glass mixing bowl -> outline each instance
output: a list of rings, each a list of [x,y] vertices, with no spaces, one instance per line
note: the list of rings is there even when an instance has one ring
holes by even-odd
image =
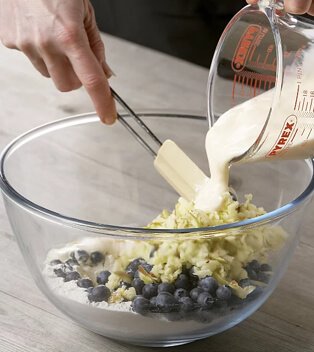
[[[81,325],[104,336],[134,344],[153,346],[167,346],[183,344],[219,333],[241,322],[259,308],[276,287],[286,268],[297,242],[302,216],[313,192],[313,161],[307,160],[249,163],[231,167],[231,183],[241,202],[247,193],[254,194],[254,203],[264,207],[269,212],[253,219],[214,227],[171,230],[154,230],[143,228],[165,208],[172,210],[179,197],[154,169],[152,157],[118,123],[109,127],[101,124],[94,113],[56,121],[30,131],[14,140],[2,153],[0,184],[8,217],[26,262],[38,286],[54,305]],[[208,166],[203,146],[208,123],[205,117],[185,114],[155,113],[139,114],[162,141],[171,137],[206,173]],[[201,285],[205,293],[200,300],[200,290],[194,290],[193,299],[171,301],[169,294],[164,294],[162,299],[170,302],[157,305],[155,299],[138,301],[133,312],[128,301],[134,298],[134,290],[129,288],[133,275],[152,283],[146,291],[146,297],[154,296],[157,283],[147,262],[153,261],[156,251],[161,245],[164,251],[161,260],[173,276],[180,275],[180,280],[175,281],[177,287],[186,288],[181,293],[191,295],[192,288]],[[197,281],[196,266],[208,268],[217,265],[221,281],[226,270],[249,275],[249,280],[242,279],[233,284],[240,284],[242,293],[246,287],[255,287],[245,298],[239,298],[235,285],[224,286],[220,280],[220,294],[212,291],[217,281]],[[116,260],[124,261],[125,271],[118,266],[112,269],[113,278],[121,277],[115,295],[117,303],[113,304],[89,302],[88,296],[95,300],[108,299],[108,291],[101,283],[107,282],[106,273],[99,279],[101,289],[87,288],[90,281],[81,281],[78,276],[90,276],[95,286],[95,275],[105,268],[107,262]],[[183,256],[194,262],[194,266],[177,269]],[[140,261],[129,266],[128,261],[142,257]],[[141,282],[137,281],[139,293]],[[211,292],[212,299],[205,292]]]

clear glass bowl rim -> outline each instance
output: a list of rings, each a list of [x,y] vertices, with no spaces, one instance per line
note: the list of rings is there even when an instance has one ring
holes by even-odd
[[[0,156],[0,188],[5,195],[22,207],[36,214],[49,220],[73,227],[100,234],[108,235],[107,231],[117,235],[121,232],[124,236],[141,234],[151,238],[155,234],[193,234],[205,233],[206,237],[217,234],[217,232],[224,232],[236,229],[260,226],[284,217],[296,210],[311,196],[314,191],[314,159],[307,159],[306,161],[311,168],[312,173],[312,177],[309,183],[303,192],[295,199],[279,208],[257,217],[238,222],[227,224],[208,227],[181,229],[148,229],[140,227],[130,227],[98,223],[75,218],[61,214],[43,207],[31,201],[23,196],[12,187],[5,174],[5,163],[10,154],[23,145],[38,137],[57,130],[81,124],[86,124],[100,121],[95,112],[76,115],[56,120],[34,128],[20,135],[10,142],[3,150]],[[192,118],[200,120],[206,120],[205,116],[193,114],[157,112],[139,112],[138,115],[142,117],[149,117]],[[128,115],[121,114],[123,117]]]

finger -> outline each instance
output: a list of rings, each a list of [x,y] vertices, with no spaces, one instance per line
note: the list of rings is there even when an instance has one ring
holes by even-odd
[[[23,52],[28,58],[31,62],[34,67],[44,76],[48,78],[50,77],[48,70],[44,61],[39,54],[36,49],[29,46],[28,48],[24,48]]]
[[[259,1],[257,0],[247,0],[247,3],[250,4],[255,4]]]
[[[68,92],[77,89],[82,85],[79,79],[73,69],[71,64],[66,56],[60,53],[46,51],[46,52],[42,53],[42,56],[45,63],[50,76],[58,90],[62,92]]]
[[[290,13],[297,14],[303,14],[309,11],[310,8],[312,3],[312,0],[284,0],[285,10]]]
[[[3,40],[3,46],[4,44],[7,48],[19,50],[25,54],[31,62],[34,67],[44,76],[48,78],[50,76],[46,66],[43,60],[40,55],[37,51],[31,44],[30,42],[26,40],[21,41],[20,40],[18,44],[14,43],[15,42],[11,40],[5,41],[7,40]]]
[[[47,68],[45,63],[42,58],[38,57],[31,57],[25,53],[25,54],[29,59],[34,67],[38,71],[45,77],[50,78],[50,75]]]
[[[69,59],[76,74],[86,89],[92,100],[96,110],[101,120],[108,124],[112,124],[115,120],[117,115],[114,101],[112,97],[108,81],[103,70],[96,57],[89,46],[88,42],[86,37],[86,42],[82,42],[80,46],[76,43],[73,47],[69,46],[67,53]]]
[[[313,16],[314,16],[314,3],[312,3],[308,11],[308,15],[309,14]]]

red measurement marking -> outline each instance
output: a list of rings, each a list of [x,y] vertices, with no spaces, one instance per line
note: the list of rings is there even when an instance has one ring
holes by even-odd
[[[256,96],[256,92],[257,82],[259,80],[255,79],[254,80],[254,85],[253,96],[255,97]]]
[[[260,91],[262,81],[260,80],[259,79],[258,92]]]
[[[273,82],[272,81],[268,81],[268,85],[269,89],[271,89],[273,84]]]
[[[251,94],[252,88],[253,79],[250,77],[249,76],[247,80],[247,84],[249,87],[249,91],[248,95],[250,98]]]
[[[290,141],[292,143],[298,131],[298,128],[297,128],[293,136]]]
[[[242,79],[241,93],[243,97],[245,96],[244,89],[244,85],[246,81],[246,77],[245,75]]]
[[[309,132],[308,136],[307,137],[308,140],[312,131],[312,128]]]
[[[297,92],[295,101],[294,110],[296,109],[297,102],[299,93],[300,85],[298,85],[297,90]]]
[[[235,98],[235,88],[237,79],[237,75],[235,73],[233,82],[232,95],[232,99],[234,102]]]
[[[263,64],[265,65],[267,61],[270,54],[268,51],[267,53],[264,60]]]
[[[238,83],[241,84],[241,90],[240,95],[243,96],[243,85],[242,81],[243,77],[242,76],[238,76]]]
[[[266,90],[266,85],[267,81],[265,79],[264,81],[264,90]]]

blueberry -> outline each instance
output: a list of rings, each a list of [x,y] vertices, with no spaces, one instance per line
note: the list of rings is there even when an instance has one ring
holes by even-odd
[[[99,272],[99,273],[96,278],[97,283],[100,284],[104,285],[108,282],[109,278],[109,277],[111,274],[111,272],[106,270],[107,271],[103,271]]]
[[[260,265],[258,261],[256,260],[252,260],[252,261],[248,263],[247,268],[249,268],[255,271],[256,272],[258,272],[260,269]]]
[[[101,262],[104,258],[103,254],[102,253],[98,251],[95,251],[91,253],[90,256],[91,263],[94,265],[96,265]]]
[[[148,299],[152,298],[152,297],[157,295],[158,291],[158,285],[153,283],[149,284],[145,284],[143,287],[142,292],[143,297]]]
[[[172,284],[168,283],[164,282],[166,283],[160,283],[158,286],[158,293],[163,292],[168,292],[173,294],[175,291],[175,286]]]
[[[260,271],[267,272],[273,271],[272,270],[272,268],[269,264],[265,263],[266,264],[262,264],[260,267]]]
[[[88,261],[89,257],[89,255],[87,251],[83,250],[78,250],[74,253],[74,257],[78,262],[85,263]]]
[[[216,295],[218,299],[225,300],[229,300],[231,298],[232,292],[230,288],[225,285],[221,286],[216,290]]]
[[[126,273],[132,277],[133,278],[135,274],[135,273],[138,269],[139,265],[146,263],[144,262],[146,261],[142,258],[137,258],[130,262],[126,268]]]
[[[133,311],[140,314],[144,314],[148,312],[150,309],[150,301],[147,299],[141,296],[139,296],[135,298],[132,303],[132,307]]]
[[[72,268],[73,266],[78,265],[80,264],[78,262],[75,258],[71,258],[65,261],[65,265],[67,265]]]
[[[66,263],[64,264],[62,264],[61,268],[65,274],[69,273],[73,271],[73,267],[70,265]]]
[[[85,291],[89,294],[91,294],[92,291],[94,287],[88,287]]]
[[[107,287],[103,285],[99,285],[99,286],[94,287],[91,291],[88,296],[89,301],[94,302],[96,302],[107,301],[110,296],[110,291]]]
[[[146,272],[150,272],[152,269],[153,267],[154,266],[148,263],[144,263],[139,265],[144,268]]]
[[[209,309],[207,308],[209,308],[213,305],[214,301],[213,297],[207,292],[201,292],[198,297],[197,302],[201,307]]]
[[[191,297],[193,301],[197,302],[198,297],[200,293],[204,292],[204,290],[202,288],[198,287],[194,288],[190,291],[190,297]]]
[[[155,296],[151,298],[150,301],[150,311],[153,312],[158,312],[158,309],[156,305],[156,301],[157,297]]]
[[[217,282],[214,278],[210,276],[206,276],[206,277],[201,279],[199,282],[199,286],[205,291],[211,293],[209,294],[214,294],[218,287],[218,283]]]
[[[131,273],[131,277],[133,274],[133,277],[136,278],[140,278],[140,273],[139,268],[142,267],[145,271],[149,273],[152,269],[153,267],[154,266],[145,262],[141,264],[139,264],[138,268],[139,269],[135,271],[134,274]]]
[[[130,273],[130,272],[127,274],[135,279],[136,278],[140,278],[140,273],[137,269],[134,273]]]
[[[248,266],[246,269],[249,279],[253,280],[257,280],[257,276],[258,276],[257,272],[250,267]]]
[[[184,312],[189,312],[193,310],[194,308],[194,304],[193,300],[189,297],[183,297],[179,299],[180,305],[180,310]]]
[[[250,284],[250,279],[248,278],[244,278],[246,279],[242,279],[239,281],[239,285],[243,288],[250,285],[251,283]]]
[[[65,278],[66,274],[61,268],[57,268],[59,269],[55,269],[53,270],[56,276],[59,277]]]
[[[176,288],[180,288],[189,289],[190,285],[189,279],[187,275],[185,274],[180,274],[176,280],[175,280],[174,284]]]
[[[64,281],[66,282],[74,280],[77,280],[81,278],[80,274],[76,271],[72,271],[74,272],[67,273],[65,276]]]
[[[188,291],[186,289],[180,288],[178,290],[177,288],[175,292],[174,293],[174,297],[178,300],[180,300],[180,298],[187,297],[189,296]]]
[[[172,312],[178,310],[179,306],[179,304],[178,302],[171,293],[167,292],[162,292],[158,294],[156,298],[156,305],[159,310],[160,311],[166,313]]]
[[[157,296],[155,296],[151,298],[150,301],[151,306],[154,307],[156,306],[156,302]]]
[[[263,271],[260,271],[257,275],[257,281],[263,282],[264,283],[268,283],[270,279],[270,275]]]
[[[142,290],[144,286],[144,282],[140,279],[138,278],[136,278],[132,280],[132,285],[135,289],[136,290],[136,294],[139,295],[142,293]]]
[[[94,286],[92,281],[90,279],[86,278],[81,278],[83,279],[79,279],[77,282],[77,286],[84,288],[94,287],[92,286]]]
[[[52,266],[58,265],[63,263],[62,262],[62,261],[58,259],[55,259],[51,261],[50,264]]]

